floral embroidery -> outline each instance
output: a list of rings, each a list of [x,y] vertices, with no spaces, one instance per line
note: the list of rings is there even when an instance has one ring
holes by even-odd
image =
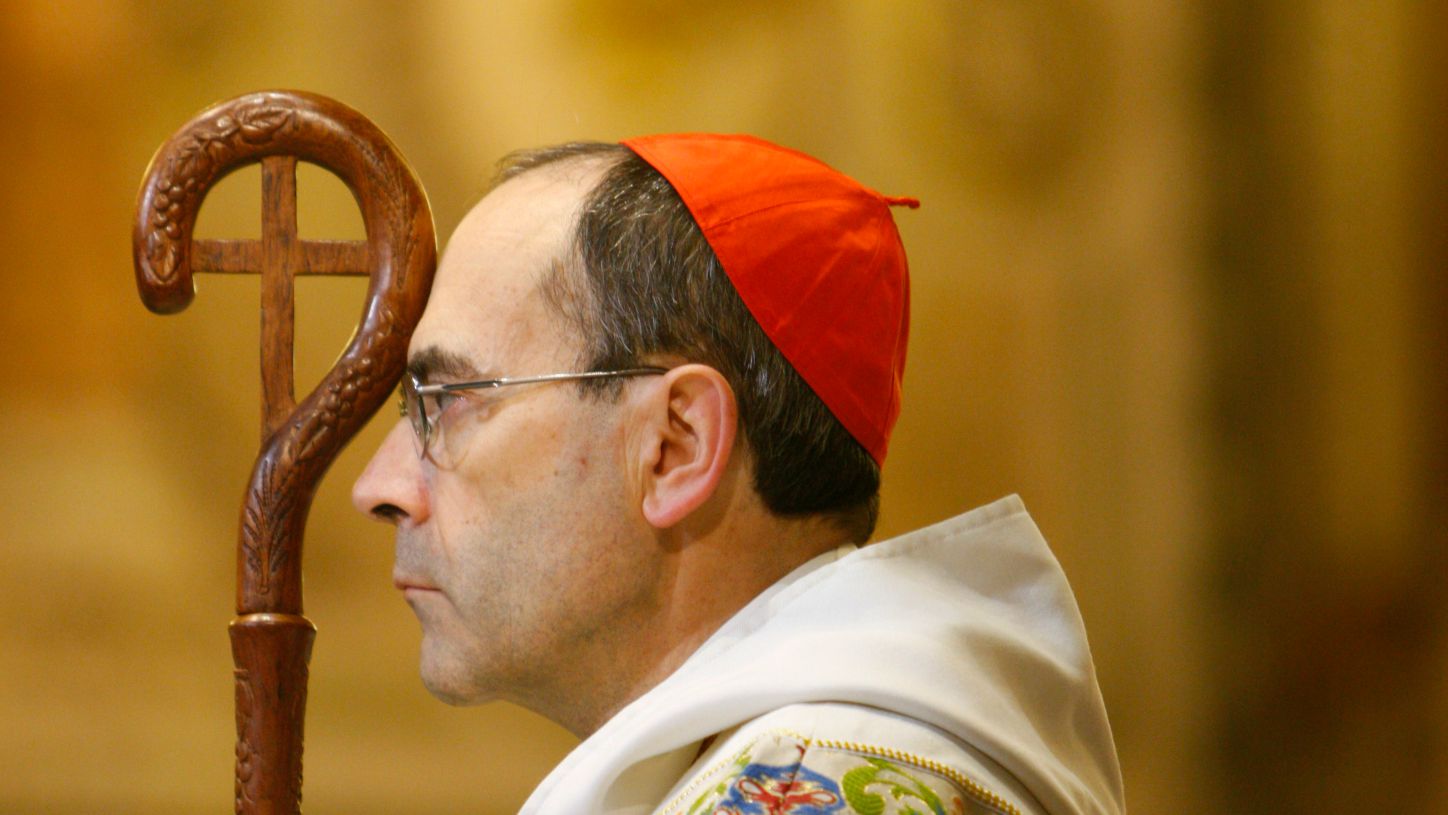
[[[995,793],[948,766],[900,751],[849,742],[813,739],[787,731],[773,731],[750,742],[745,748],[696,777],[672,802],[658,810],[658,815],[907,815],[1019,815],[1019,810]]]
[[[888,812],[903,815],[954,815],[965,812],[963,801],[956,797],[948,811],[938,795],[930,787],[898,765],[880,758],[866,758],[867,765],[848,771],[842,779],[844,794],[852,809],[862,815],[882,815]]]
[[[719,815],[830,815],[843,811],[844,804],[839,787],[832,779],[804,767],[798,763],[790,765],[768,765],[755,763],[747,766],[736,776],[727,794],[714,811]]]

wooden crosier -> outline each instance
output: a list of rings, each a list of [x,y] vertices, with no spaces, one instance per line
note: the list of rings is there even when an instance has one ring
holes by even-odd
[[[139,197],[133,234],[134,263],[141,299],[155,313],[183,310],[194,296],[193,271],[261,274],[262,448],[251,475],[240,517],[236,618],[230,625],[236,686],[236,812],[248,815],[289,815],[300,812],[302,739],[308,664],[315,628],[303,615],[301,584],[302,534],[316,486],[343,446],[386,400],[403,370],[408,339],[424,307],[436,261],[436,242],[430,210],[418,181],[386,136],[360,114],[330,99],[305,93],[280,91],[251,94],[220,103],[193,118],[161,147],[147,170]],[[371,275],[359,328],[333,368],[299,405],[293,391],[294,274]],[[296,233],[295,167],[299,159],[330,169],[353,191],[363,215],[367,241],[302,241]],[[262,240],[192,240],[196,216],[208,190],[230,171],[259,160],[263,176]]]

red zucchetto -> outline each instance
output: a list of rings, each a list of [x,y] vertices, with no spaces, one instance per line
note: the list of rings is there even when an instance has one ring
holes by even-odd
[[[689,209],[743,301],[764,332],[829,409],[878,464],[883,464],[891,431],[898,416],[909,326],[909,288],[907,259],[889,208],[893,205],[920,206],[916,199],[884,196],[807,155],[751,136],[690,133],[638,137],[621,142],[667,178]]]

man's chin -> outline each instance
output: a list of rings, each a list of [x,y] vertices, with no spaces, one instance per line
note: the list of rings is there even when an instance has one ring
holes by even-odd
[[[440,701],[448,705],[461,707],[477,705],[494,699],[492,695],[482,693],[471,687],[460,687],[457,683],[443,679],[431,677],[427,671],[423,670],[421,674],[423,685],[430,694]]]
[[[423,684],[428,692],[440,701],[453,706],[469,706],[481,704],[496,698],[496,694],[481,686],[475,678],[458,672],[454,666],[434,664],[424,650],[420,668],[420,676]]]

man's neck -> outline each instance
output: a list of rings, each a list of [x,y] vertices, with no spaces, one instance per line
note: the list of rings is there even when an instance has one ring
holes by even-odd
[[[703,535],[687,524],[668,530],[660,537],[666,561],[650,609],[640,608],[639,624],[620,641],[613,638],[593,655],[597,660],[591,670],[576,672],[584,682],[544,713],[583,738],[592,733],[630,703],[653,688],[679,668],[724,623],[768,587],[814,557],[848,543],[847,536],[822,519],[784,519],[762,511],[733,517],[729,523],[711,524]]]

